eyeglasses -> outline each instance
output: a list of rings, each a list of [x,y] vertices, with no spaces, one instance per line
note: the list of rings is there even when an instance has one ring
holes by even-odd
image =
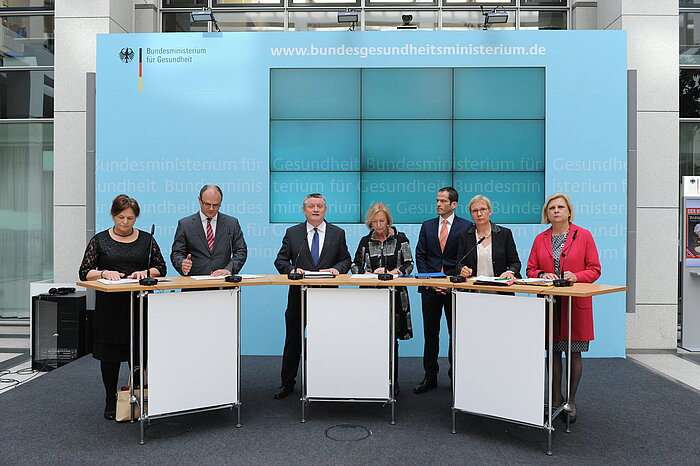
[[[200,201],[201,204],[206,207],[210,209],[214,208],[218,208],[222,205],[219,203],[214,204],[210,203],[207,203]]]

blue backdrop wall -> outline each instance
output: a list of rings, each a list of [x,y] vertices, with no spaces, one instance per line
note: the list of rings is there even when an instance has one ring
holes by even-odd
[[[524,265],[534,236],[546,228],[538,222],[543,200],[553,192],[567,192],[575,204],[576,223],[591,230],[597,242],[603,268],[600,284],[625,284],[626,214],[626,40],[624,31],[556,31],[394,32],[111,34],[97,37],[97,228],[110,227],[109,206],[114,196],[123,192],[139,200],[142,210],[137,226],[146,229],[155,222],[157,240],[167,257],[178,219],[198,211],[197,193],[204,183],[220,184],[224,192],[222,211],[239,218],[250,252],[243,273],[277,273],[272,265],[286,227],[303,220],[300,203],[307,192],[324,192],[329,204],[327,219],[345,228],[351,255],[367,229],[362,222],[367,205],[380,200],[390,204],[398,225],[415,245],[421,222],[434,215],[435,190],[450,183],[461,193],[459,215],[467,216],[465,205],[474,194],[488,195],[494,202],[493,220],[512,229]],[[282,354],[286,289],[282,287],[246,288],[242,296],[242,350],[244,354]],[[618,293],[594,299],[596,341],[591,346],[590,356],[625,357],[625,296]],[[422,355],[422,327],[419,295],[411,291],[415,338],[400,344],[402,356]]]

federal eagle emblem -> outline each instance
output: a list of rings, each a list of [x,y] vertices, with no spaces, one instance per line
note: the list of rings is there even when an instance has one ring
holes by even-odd
[[[119,53],[119,57],[122,62],[127,63],[128,63],[134,59],[134,51],[130,48],[122,48]]]

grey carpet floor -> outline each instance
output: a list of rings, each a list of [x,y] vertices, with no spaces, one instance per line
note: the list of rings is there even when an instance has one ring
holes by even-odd
[[[402,390],[396,406],[396,425],[389,425],[390,409],[374,403],[310,403],[306,424],[301,424],[298,391],[284,400],[272,400],[272,393],[277,385],[280,357],[242,357],[242,428],[236,428],[236,412],[214,411],[152,421],[146,432],[146,445],[140,446],[138,425],[103,420],[103,394],[97,361],[87,356],[0,395],[0,464],[316,464],[698,464],[700,460],[700,393],[654,374],[632,361],[620,359],[587,359],[578,399],[579,420],[566,435],[563,422],[555,421],[554,457],[545,456],[546,436],[542,430],[459,413],[456,434],[451,434],[451,394],[446,376],[441,375],[439,388],[422,395],[413,395],[411,388],[423,376],[420,358],[402,358],[400,378]],[[362,426],[372,433],[363,440],[354,440],[358,429],[344,427],[327,430],[340,425]],[[197,385],[196,374],[183,371],[182,383]],[[332,440],[327,434],[346,440]]]

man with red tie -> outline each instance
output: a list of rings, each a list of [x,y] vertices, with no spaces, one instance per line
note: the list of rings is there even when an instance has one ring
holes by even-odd
[[[192,215],[179,220],[170,256],[172,264],[181,275],[201,275],[224,276],[238,273],[245,263],[247,256],[247,247],[238,221],[235,217],[229,216],[219,212],[223,196],[221,189],[215,185],[204,185],[200,191],[199,197],[200,211]]]
[[[442,272],[451,274],[456,266],[458,242],[461,233],[471,226],[472,222],[456,216],[454,211],[458,204],[458,193],[453,187],[444,187],[438,191],[436,199],[436,209],[438,216],[422,223],[416,248],[416,265],[418,273]],[[444,309],[450,340],[449,360],[451,365],[451,336],[452,298],[449,289],[438,287],[419,287],[422,298],[422,307],[424,338],[424,351],[423,362],[425,373],[423,381],[414,387],[414,393],[420,394],[437,387],[440,323]]]

